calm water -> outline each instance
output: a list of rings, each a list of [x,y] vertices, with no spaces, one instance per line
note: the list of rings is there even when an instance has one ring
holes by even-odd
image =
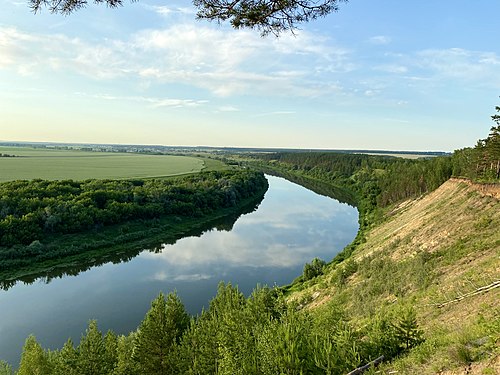
[[[44,348],[60,348],[70,336],[77,344],[90,319],[97,319],[100,329],[104,332],[109,329],[125,334],[136,328],[149,308],[151,300],[162,290],[165,294],[175,289],[190,313],[197,315],[215,294],[218,282],[222,280],[238,285],[242,292],[249,294],[257,283],[271,285],[281,285],[289,283],[302,272],[303,265],[315,257],[329,260],[354,238],[358,228],[356,209],[327,197],[321,196],[281,178],[268,176],[269,189],[258,209],[239,218],[230,231],[210,230],[197,237],[183,238],[173,245],[165,245],[160,253],[145,251],[127,263],[107,264],[93,268],[76,276],[68,276],[54,279],[50,282],[39,281],[29,285],[19,283],[7,291],[0,290],[0,358],[17,367],[24,340],[32,332]]]

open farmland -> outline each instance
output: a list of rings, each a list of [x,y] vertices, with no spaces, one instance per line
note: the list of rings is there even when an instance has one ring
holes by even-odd
[[[120,153],[92,152],[73,150],[45,149],[38,149],[18,147],[0,147],[0,154],[13,155],[17,157],[0,157],[0,182],[16,180],[44,179],[55,180],[65,179],[82,180],[93,178],[98,179],[116,179],[162,177],[174,176],[199,172],[203,170],[223,169],[224,165],[215,161],[196,157],[168,155],[150,155],[127,153]]]

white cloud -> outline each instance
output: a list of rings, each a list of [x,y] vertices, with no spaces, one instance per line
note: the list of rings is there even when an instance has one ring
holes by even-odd
[[[433,74],[434,78],[458,80],[481,86],[489,86],[500,87],[500,57],[494,53],[490,52],[472,51],[459,48],[451,48],[438,50],[436,49],[420,51],[416,55],[416,66]]]
[[[144,5],[145,9],[149,9],[162,16],[167,17],[177,14],[181,14],[194,15],[196,12],[194,8],[181,7],[161,6],[154,6]]]
[[[121,101],[127,101],[147,103],[151,105],[151,107],[155,108],[166,107],[173,107],[177,108],[186,107],[197,107],[208,103],[208,100],[179,99],[173,98],[157,98],[153,97],[133,96],[117,96],[106,94],[95,94],[91,95],[79,92],[75,95],[85,96],[95,98],[100,100]]]
[[[391,38],[387,36],[380,35],[378,36],[374,36],[369,39],[369,43],[376,45],[385,45],[391,43],[392,39]]]
[[[7,0],[7,2],[15,6],[19,6],[17,7],[23,6],[25,7],[26,6],[26,2],[19,1],[15,0]]]
[[[314,96],[327,94],[330,87],[321,74],[348,70],[352,68],[349,58],[350,51],[332,47],[327,39],[317,38],[312,34],[301,32],[294,37],[288,36],[275,40],[263,39],[253,32],[213,28],[187,23],[156,30],[143,30],[122,40],[105,40],[91,43],[77,38],[72,38],[59,34],[34,35],[12,28],[0,28],[0,68],[14,69],[20,74],[45,73],[49,70],[81,74],[96,80],[135,79],[141,82],[154,80],[158,84],[178,83],[204,89],[218,96],[246,94],[301,96]],[[310,68],[297,70],[302,61]]]
[[[15,65],[20,61],[25,62],[30,56],[29,50],[25,47],[37,39],[34,37],[20,32],[14,28],[5,27],[0,29],[0,68],[4,68]]]
[[[365,90],[364,95],[368,97],[376,96],[379,92],[378,90]]]
[[[447,90],[457,86],[494,89],[500,87],[500,57],[495,53],[484,51],[474,51],[456,48],[448,49],[432,49],[410,52],[405,54],[397,53],[384,54],[383,63],[376,64],[371,69],[361,70],[370,73],[353,85],[358,87],[359,92],[364,92],[365,96],[373,96],[383,92],[383,98],[388,99],[394,95],[399,95],[403,87],[421,95],[431,95],[438,92],[439,87]]]
[[[383,71],[383,72],[399,74],[406,73],[408,72],[408,68],[406,66],[394,64],[390,64],[386,65],[381,65],[374,68],[376,70]]]

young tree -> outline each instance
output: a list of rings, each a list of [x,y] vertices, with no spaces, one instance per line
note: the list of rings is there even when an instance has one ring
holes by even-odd
[[[105,348],[105,357],[104,355],[105,361],[106,373],[111,374],[115,368],[117,364],[118,348],[118,337],[113,331],[109,330],[106,334],[103,339]]]
[[[26,340],[23,350],[20,363],[19,369],[17,373],[19,375],[31,375],[35,374],[40,375],[51,374],[52,372],[47,353],[46,353],[33,335],[30,335]]]
[[[74,347],[73,343],[70,338],[64,345],[62,349],[57,353],[56,357],[54,375],[79,375],[78,369],[78,365],[79,355],[77,351]]]
[[[500,115],[495,115],[491,117],[499,125],[491,127],[490,132],[488,137],[485,141],[485,146],[487,150],[489,161],[490,159],[490,168],[493,173],[495,179],[500,179]],[[500,107],[496,107],[496,109],[500,114]]]
[[[290,306],[287,310],[282,313],[279,320],[274,320],[264,327],[259,334],[257,342],[258,348],[260,355],[261,369],[261,373],[266,374],[277,374],[296,375],[313,373],[314,366],[314,356],[310,347],[311,321],[310,317],[306,312],[296,310],[295,306]]]
[[[134,352],[134,358],[139,364],[141,370],[141,374],[169,374],[176,373],[176,360],[175,355],[176,347],[180,340],[189,323],[189,317],[183,305],[178,297],[175,293],[168,294],[166,300],[164,294],[160,293],[156,299],[152,302],[151,308],[142,322],[137,331],[136,344]]]
[[[4,361],[0,361],[0,375],[13,375],[14,373],[11,366],[6,362]]]
[[[184,373],[200,375],[207,374],[215,374],[217,370],[219,355],[217,335],[218,328],[217,323],[210,315],[208,311],[204,310],[198,319],[193,319],[182,340],[180,347],[180,355],[182,359],[182,364],[184,369]]]
[[[114,367],[113,375],[139,375],[140,371],[137,364],[133,359],[135,336],[134,331],[127,336],[120,335],[117,339],[117,361],[115,369]]]
[[[418,327],[415,310],[412,308],[408,308],[403,311],[402,315],[398,321],[394,325],[395,331],[395,335],[398,340],[403,351],[406,351],[420,344],[424,341],[423,333]]]
[[[326,262],[316,257],[310,262],[312,263],[306,263],[303,269],[303,279],[306,281],[323,274],[324,267],[326,266]]]
[[[91,320],[85,334],[82,338],[78,347],[79,357],[77,368],[79,373],[82,375],[102,375],[107,374],[106,361],[106,349],[102,334],[97,327],[97,323],[95,320]]]

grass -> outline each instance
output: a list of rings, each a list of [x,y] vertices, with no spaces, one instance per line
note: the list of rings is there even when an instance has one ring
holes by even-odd
[[[498,373],[500,359],[500,288],[465,298],[458,302],[449,304],[441,308],[438,305],[498,280],[500,252],[500,201],[484,196],[465,184],[449,181],[434,192],[403,207],[387,216],[385,220],[367,232],[366,242],[356,246],[351,258],[339,264],[330,264],[323,275],[300,285],[293,285],[288,298],[303,302],[311,313],[322,307],[317,301],[341,302],[353,326],[364,327],[378,312],[395,313],[399,306],[412,305],[416,310],[418,323],[427,341],[406,355],[382,366],[376,370],[383,374],[429,374],[444,371],[447,375],[456,373],[457,369],[471,365],[476,374]],[[309,301],[314,292],[318,297],[313,301]]]
[[[15,180],[29,180],[38,178],[52,180],[72,179],[77,180],[83,180],[92,178],[99,179],[114,179],[143,178],[175,176],[199,172],[203,170],[219,170],[228,168],[222,163],[214,160],[188,156],[162,155],[151,155],[124,153],[91,152],[72,150],[39,149],[19,147],[0,147],[0,153],[19,156],[20,157],[0,157],[0,182]]]

